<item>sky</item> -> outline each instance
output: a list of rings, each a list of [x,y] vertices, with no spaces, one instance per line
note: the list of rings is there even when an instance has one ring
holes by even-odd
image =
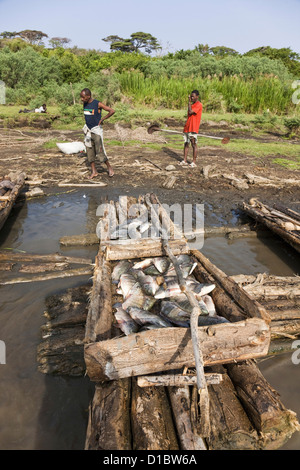
[[[222,45],[236,50],[241,53],[262,46],[270,46],[276,48],[289,47],[294,51],[300,53],[300,0],[190,0],[186,2],[178,0],[97,0],[86,3],[78,0],[0,0],[0,31],[20,31],[26,29],[32,29],[41,31],[48,35],[49,39],[53,37],[66,37],[71,39],[70,47],[109,51],[109,45],[101,39],[111,35],[116,35],[128,39],[132,33],[140,31],[152,34],[159,42],[162,48],[162,54],[183,49],[192,49],[199,44],[207,44],[211,47]],[[46,39],[45,45],[49,45]]]

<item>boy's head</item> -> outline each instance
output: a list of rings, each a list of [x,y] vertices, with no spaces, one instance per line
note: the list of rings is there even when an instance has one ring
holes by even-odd
[[[91,92],[88,88],[84,88],[81,92],[80,94],[81,100],[83,103],[87,103],[91,98]]]
[[[191,100],[194,102],[198,100],[199,98],[199,91],[197,90],[193,90],[191,93]]]

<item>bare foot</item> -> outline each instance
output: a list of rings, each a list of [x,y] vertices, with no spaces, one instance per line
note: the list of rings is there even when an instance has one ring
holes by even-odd
[[[114,172],[112,168],[111,167],[108,171],[108,173],[109,177],[113,177],[114,176]]]
[[[91,179],[99,175],[97,172],[93,172],[89,177]]]

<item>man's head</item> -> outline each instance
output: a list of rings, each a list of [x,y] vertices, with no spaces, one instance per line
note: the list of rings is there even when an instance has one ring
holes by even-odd
[[[197,90],[193,90],[191,93],[191,100],[192,102],[196,102],[199,98],[199,91]]]
[[[84,88],[81,92],[80,94],[81,100],[84,103],[88,103],[91,98],[91,92],[88,88]]]

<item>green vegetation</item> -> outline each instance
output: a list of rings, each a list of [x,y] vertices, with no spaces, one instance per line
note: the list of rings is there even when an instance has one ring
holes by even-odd
[[[34,107],[44,102],[49,106],[59,106],[62,113],[65,106],[79,105],[79,93],[82,88],[89,87],[94,95],[106,104],[118,107],[125,118],[137,107],[181,110],[186,108],[187,96],[193,88],[199,89],[205,112],[214,113],[253,114],[272,113],[277,116],[284,115],[295,119],[299,118],[299,107],[292,102],[293,89],[292,84],[300,75],[300,55],[289,48],[276,49],[268,47],[254,49],[242,55],[232,49],[223,46],[211,47],[199,43],[193,50],[181,50],[171,54],[152,56],[153,51],[161,55],[158,40],[150,34],[141,32],[131,34],[130,38],[125,39],[115,35],[102,39],[110,44],[111,52],[66,47],[71,39],[58,37],[49,39],[50,48],[42,43],[48,36],[40,31],[24,30],[20,32],[4,32],[0,34],[0,80],[4,81],[6,86],[6,103]],[[290,124],[291,133],[297,131],[297,126]],[[76,119],[77,108],[71,111]]]

